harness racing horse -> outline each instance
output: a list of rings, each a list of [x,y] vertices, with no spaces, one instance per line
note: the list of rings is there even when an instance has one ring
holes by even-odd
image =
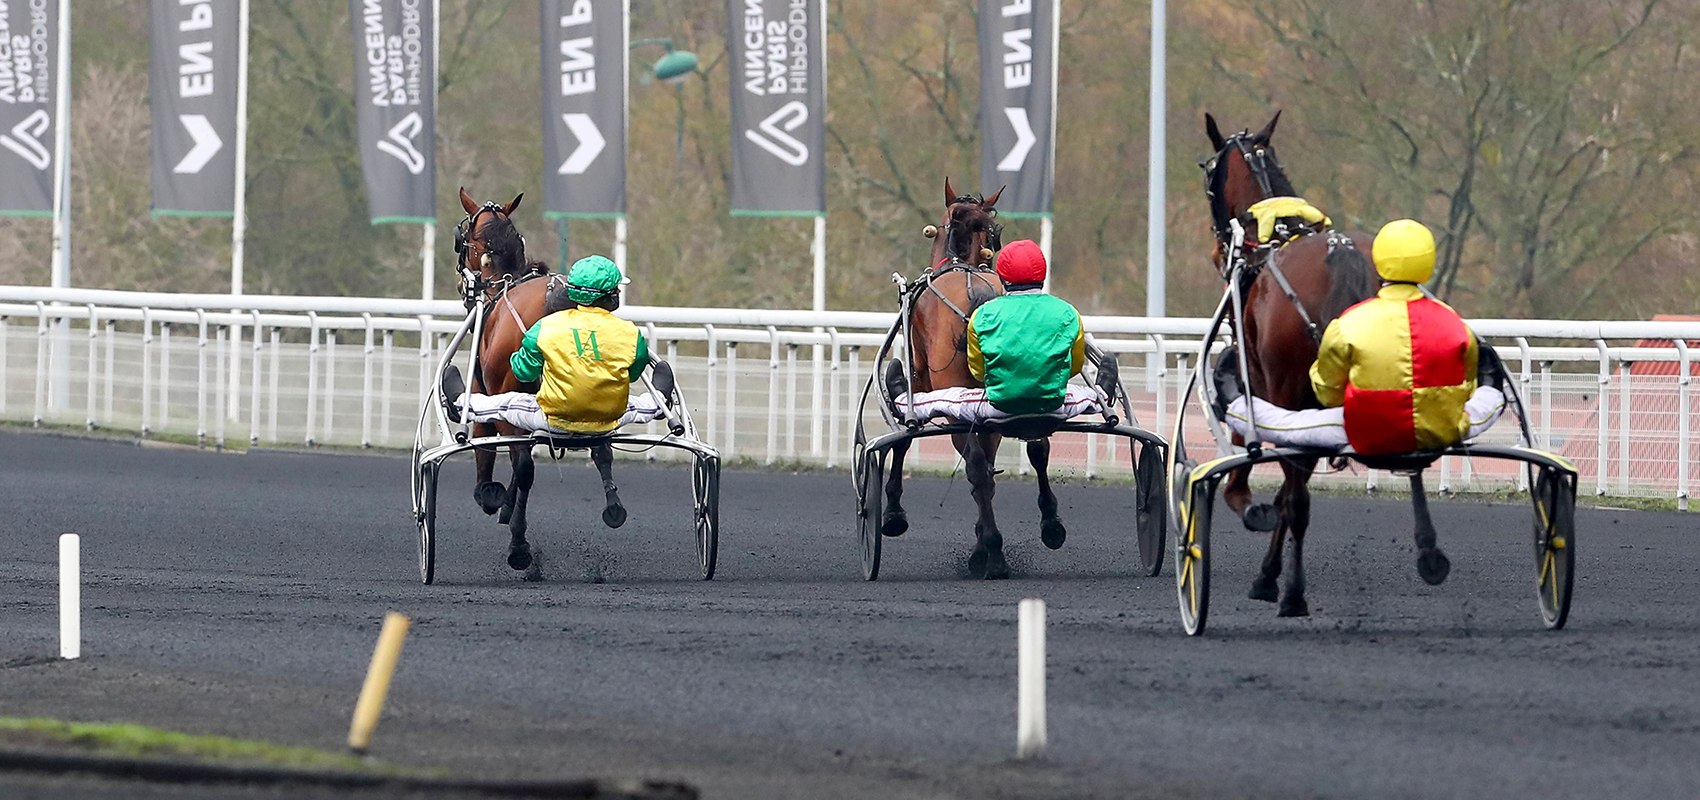
[[[944,185],[945,211],[939,227],[929,226],[923,233],[934,240],[930,269],[914,282],[908,331],[910,360],[907,384],[913,393],[952,387],[980,387],[968,368],[966,349],[968,319],[978,306],[1004,293],[1002,284],[989,267],[1001,245],[1001,226],[995,222],[995,205],[1002,190],[987,198],[956,194],[947,178]],[[975,545],[968,560],[969,574],[993,580],[1010,577],[993,511],[994,460],[1003,436],[985,431],[952,435],[953,444],[964,460],[966,473],[978,510]],[[1027,454],[1038,476],[1043,542],[1054,550],[1062,545],[1066,534],[1047,475],[1049,439],[1038,439],[1027,444]],[[881,534],[898,537],[908,529],[907,515],[901,505],[903,462],[910,444],[907,439],[893,446]],[[894,360],[887,369],[901,369]]]
[[[1321,408],[1308,378],[1324,328],[1346,309],[1375,295],[1380,281],[1367,254],[1374,237],[1361,231],[1338,232],[1298,220],[1282,220],[1290,238],[1283,244],[1250,252],[1243,293],[1245,313],[1240,325],[1249,382],[1246,392],[1281,407],[1290,409]],[[1250,531],[1273,532],[1260,574],[1253,582],[1249,598],[1279,603],[1279,616],[1308,616],[1302,554],[1311,509],[1307,484],[1318,459],[1282,459],[1284,481],[1272,505],[1252,503],[1248,466],[1232,473],[1223,498]],[[1214,118],[1206,114],[1206,131],[1216,154],[1202,163],[1217,245],[1213,257],[1220,273],[1227,277],[1232,238],[1230,221],[1238,219],[1252,231],[1258,229],[1246,210],[1265,198],[1297,195],[1279,163],[1270,141],[1280,117],[1279,113],[1257,134],[1245,131],[1223,138]],[[1292,539],[1292,563],[1284,593],[1277,595],[1277,581],[1282,570],[1283,544],[1289,532]],[[1220,371],[1232,371],[1225,363]]]
[[[481,292],[488,304],[469,391],[487,395],[518,391],[536,392],[538,384],[518,381],[511,372],[509,357],[521,347],[526,331],[548,313],[552,313],[564,292],[551,292],[553,279],[538,280],[548,275],[548,265],[526,259],[525,243],[510,219],[523,197],[522,193],[505,205],[489,202],[479,206],[462,188],[458,196],[467,215],[454,233],[465,298],[476,298]],[[509,567],[526,571],[534,560],[526,536],[526,504],[536,474],[530,446],[509,447],[513,484],[505,487],[493,478],[495,450],[480,447],[475,452],[477,474],[474,498],[486,515],[500,514],[498,521],[510,529]],[[603,481],[606,503],[602,518],[609,527],[617,528],[627,519],[611,477],[612,449],[606,443],[589,449]],[[474,437],[530,434],[504,422],[473,424]]]

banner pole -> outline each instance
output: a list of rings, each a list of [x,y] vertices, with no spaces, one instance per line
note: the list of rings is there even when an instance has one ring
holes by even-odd
[[[434,221],[435,215],[435,203],[433,197],[432,222],[423,223],[422,248],[422,298],[426,300],[435,299],[434,279],[434,254],[436,233]],[[432,36],[432,69],[430,90],[432,95],[431,138],[433,150],[435,145],[435,124],[440,65],[440,0],[433,0],[431,28]],[[436,183],[434,174],[430,183],[434,190]],[[435,162],[434,156],[431,161],[434,168]]]
[[[1040,238],[1039,245],[1046,262],[1047,267],[1043,290],[1047,294],[1051,293],[1054,270],[1050,268],[1052,260],[1051,256],[1053,237],[1053,216],[1048,214],[1041,218]]]
[[[70,0],[59,0],[57,79],[55,106],[55,149],[56,171],[54,181],[53,243],[50,283],[55,288],[68,288],[70,265],[70,121],[71,69],[70,48]],[[69,318],[61,318],[55,324],[52,347],[50,407],[55,410],[69,406]]]
[[[825,310],[826,290],[825,282],[826,276],[825,244],[826,234],[826,216],[822,214],[814,217],[814,235],[812,248],[813,264],[813,310],[819,312]]]
[[[421,249],[422,269],[422,299],[429,300],[434,299],[434,269],[435,225],[425,222],[422,226],[422,245]]]
[[[615,218],[615,235],[613,251],[613,259],[623,276],[629,279],[631,276],[627,264],[627,250],[628,224],[626,216],[622,215]],[[624,302],[634,304],[633,293],[629,288],[624,292],[625,296]]]
[[[246,220],[245,215],[245,193],[248,116],[249,40],[250,0],[240,0],[238,7],[238,31],[235,166],[233,211],[231,278],[231,295],[243,295]]]
[[[1146,317],[1166,317],[1166,0],[1152,0],[1149,133],[1148,188],[1147,294]],[[1164,365],[1157,356],[1150,356],[1147,363],[1147,387],[1160,392],[1160,376]]]

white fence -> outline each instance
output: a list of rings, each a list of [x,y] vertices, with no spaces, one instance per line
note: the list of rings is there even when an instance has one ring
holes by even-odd
[[[335,297],[188,295],[0,286],[0,419],[109,428],[193,437],[212,446],[237,441],[407,448],[435,358],[465,315],[459,302]],[[839,465],[846,461],[858,412],[876,432],[884,428],[877,411],[858,407],[875,352],[894,316],[890,313],[628,307],[620,313],[645,329],[657,353],[672,362],[703,434],[729,458]],[[1676,497],[1685,508],[1695,445],[1691,434],[1688,340],[1700,339],[1700,322],[1474,320],[1471,325],[1498,348],[1523,390],[1538,444],[1572,459],[1596,494]],[[1171,436],[1174,409],[1207,320],[1087,316],[1086,326],[1105,349],[1118,354],[1139,423]],[[1114,437],[1062,434],[1054,445],[1053,470],[1092,477],[1127,475],[1132,464],[1122,442]],[[1440,466],[1440,486],[1451,491],[1518,489],[1522,477],[1504,465],[1448,457]],[[957,459],[947,442],[936,439],[919,444],[910,463],[949,470]],[[1210,452],[1210,438],[1195,412],[1185,433],[1192,452]],[[1361,471],[1321,479],[1374,487],[1382,476]],[[1515,424],[1507,419],[1487,435],[1494,441],[1516,441]],[[1159,381],[1148,383],[1146,363],[1160,363]],[[1013,446],[1001,456],[1026,471]]]

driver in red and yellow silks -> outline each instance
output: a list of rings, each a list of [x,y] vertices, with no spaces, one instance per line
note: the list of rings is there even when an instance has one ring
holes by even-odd
[[[1418,285],[1431,277],[1435,259],[1434,239],[1427,227],[1407,219],[1387,224],[1376,236],[1372,256],[1383,284],[1377,296],[1353,306],[1327,326],[1310,374],[1312,388],[1325,409],[1287,410],[1253,397],[1251,410],[1261,442],[1335,448],[1348,443],[1362,454],[1393,454],[1446,448],[1478,435],[1495,422],[1506,407],[1503,393],[1493,386],[1478,386],[1478,347],[1475,335],[1451,307],[1424,294]],[[1244,437],[1251,431],[1243,396],[1228,405],[1225,422]]]

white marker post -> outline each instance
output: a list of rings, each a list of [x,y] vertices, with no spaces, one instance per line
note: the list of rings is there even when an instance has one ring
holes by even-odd
[[[1018,708],[1018,736],[1017,757],[1021,759],[1043,758],[1047,748],[1045,650],[1045,605],[1043,599],[1023,599],[1019,605]]]
[[[59,539],[59,593],[61,658],[66,659],[76,659],[80,657],[80,541],[77,533],[64,533]]]

